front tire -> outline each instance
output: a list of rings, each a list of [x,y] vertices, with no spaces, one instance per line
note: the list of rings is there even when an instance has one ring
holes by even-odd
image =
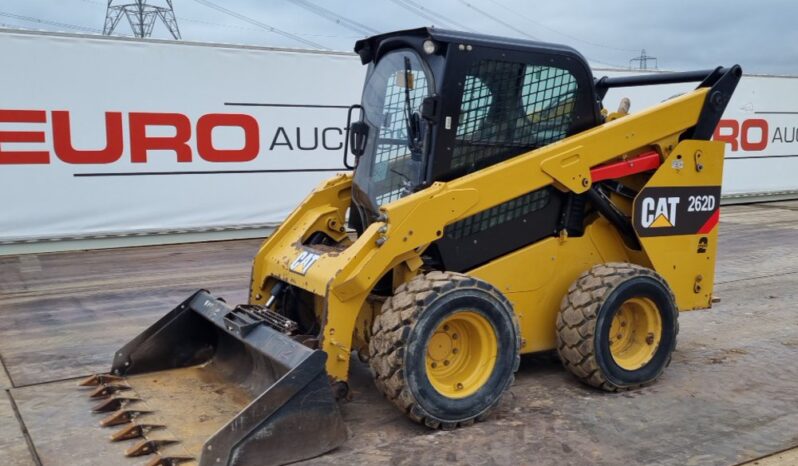
[[[570,288],[561,305],[556,324],[557,334],[557,351],[565,367],[584,383],[609,391],[616,391],[635,388],[653,383],[670,363],[678,332],[678,311],[672,291],[661,276],[649,268],[623,263],[599,264],[581,275]]]
[[[462,274],[447,272],[432,272],[415,278],[397,288],[395,294],[384,303],[381,314],[375,320],[373,334],[369,344],[371,357],[370,362],[378,389],[394,404],[412,419],[433,428],[451,429],[484,419],[512,383],[519,364],[520,336],[511,304],[502,294],[488,283]]]

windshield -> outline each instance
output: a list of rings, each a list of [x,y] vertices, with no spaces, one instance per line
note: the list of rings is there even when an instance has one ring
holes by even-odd
[[[375,214],[378,207],[412,193],[422,181],[424,144],[427,125],[419,115],[421,103],[431,93],[432,81],[418,55],[412,50],[402,49],[390,53],[383,57],[370,73],[364,88],[362,101],[365,122],[369,128],[365,151],[359,161],[354,180],[359,204]]]

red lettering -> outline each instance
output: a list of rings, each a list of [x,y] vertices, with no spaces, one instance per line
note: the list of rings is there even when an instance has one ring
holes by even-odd
[[[130,131],[130,141],[131,163],[147,163],[147,152],[151,150],[171,150],[176,153],[178,162],[191,162],[192,158],[191,147],[187,144],[191,136],[191,122],[185,115],[172,113],[131,113],[129,117]],[[175,136],[161,137],[147,136],[146,132],[147,126],[168,126],[175,127]]]
[[[745,151],[761,151],[767,148],[769,130],[767,121],[763,119],[748,119],[743,121],[740,133],[741,133],[740,146]],[[759,141],[751,142],[749,135],[752,128],[760,129],[761,133],[759,137]]]
[[[50,164],[49,151],[19,151],[3,150],[2,143],[41,143],[45,142],[45,133],[42,131],[0,131],[0,164]],[[0,123],[46,123],[46,112],[38,110],[0,110]]]
[[[713,139],[717,141],[722,141],[731,145],[731,151],[738,151],[738,140],[740,127],[738,121],[733,119],[721,119],[718,124],[713,135]],[[722,129],[727,129],[731,131],[726,134],[722,134]]]
[[[210,162],[247,162],[256,158],[260,150],[259,131],[257,120],[250,115],[240,114],[208,114],[201,117],[197,123],[197,148],[199,156]],[[244,131],[244,146],[240,149],[218,149],[213,146],[212,133],[215,127],[241,127]]]
[[[254,160],[260,152],[260,129],[256,118],[245,114],[206,114],[197,119],[196,145],[201,158],[210,162],[242,163]],[[190,144],[193,131],[191,120],[185,115],[177,113],[150,113],[129,113],[130,151],[131,163],[147,163],[149,151],[173,151],[179,163],[188,163],[192,161],[192,148]],[[54,152],[58,159],[68,164],[110,164],[120,160],[125,150],[123,112],[105,112],[105,146],[99,149],[79,149],[74,147],[70,111],[52,111],[52,131]],[[4,150],[4,143],[45,143],[46,131],[0,130],[0,164],[50,164],[50,152],[45,150]],[[47,110],[0,110],[0,123],[47,123]],[[241,128],[244,136],[243,146],[239,148],[219,148],[214,146],[213,131],[220,127]],[[153,129],[161,131],[153,134]]]
[[[58,158],[67,163],[74,164],[104,164],[116,162],[121,157],[124,148],[122,122],[122,114],[118,112],[106,112],[105,119],[106,145],[104,149],[96,150],[77,150],[72,146],[70,115],[68,111],[52,111],[52,117],[54,150]]]

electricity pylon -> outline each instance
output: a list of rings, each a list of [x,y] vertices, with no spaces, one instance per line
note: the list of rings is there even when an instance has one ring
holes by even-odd
[[[160,18],[167,28],[174,39],[179,40],[181,37],[173,7],[172,0],[166,0],[160,5],[151,4],[146,0],[108,0],[107,10],[103,32],[104,35],[112,35],[124,15],[127,19],[135,37],[142,38],[150,37],[157,19]]]

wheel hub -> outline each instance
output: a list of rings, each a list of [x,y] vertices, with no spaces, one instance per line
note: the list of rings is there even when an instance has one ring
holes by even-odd
[[[613,317],[609,333],[610,351],[615,363],[622,368],[630,371],[639,369],[650,362],[657,350],[662,332],[662,321],[658,310],[655,304],[647,298],[631,298],[623,303]]]
[[[436,332],[430,340],[428,348],[428,354],[434,361],[439,363],[443,361],[448,357],[452,355],[453,342],[450,336],[444,332]]]
[[[463,398],[476,392],[487,382],[494,368],[498,351],[497,339],[494,328],[485,317],[473,311],[461,311],[450,315],[440,323],[427,343],[426,360],[427,376],[433,387],[442,395],[452,398]]]

